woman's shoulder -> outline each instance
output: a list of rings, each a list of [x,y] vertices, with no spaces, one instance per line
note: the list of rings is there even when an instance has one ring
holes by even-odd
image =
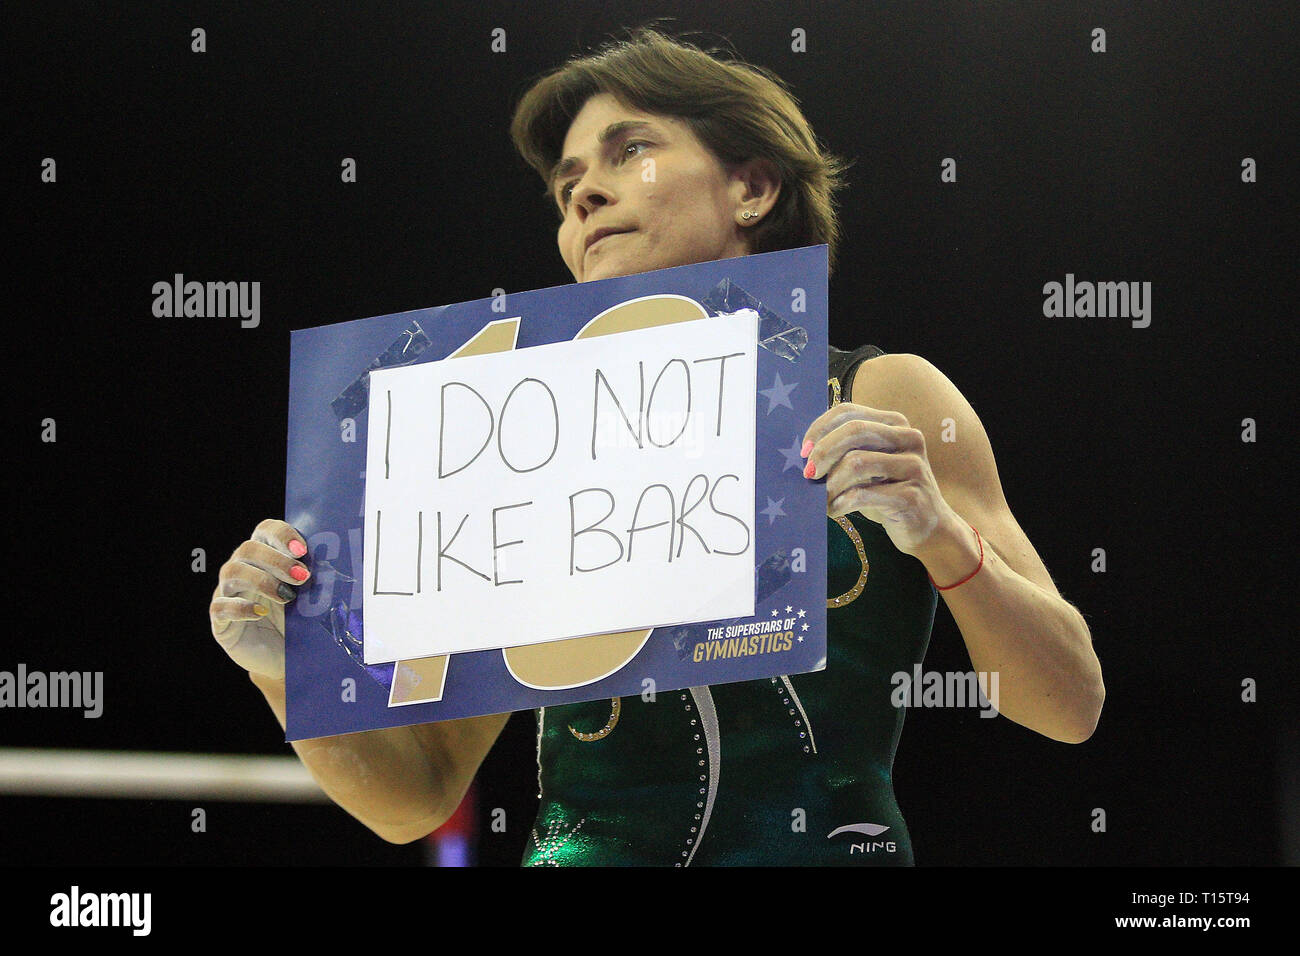
[[[852,382],[852,401],[857,404],[886,409],[893,408],[941,405],[951,397],[960,394],[954,385],[939,369],[926,359],[914,353],[880,353],[859,364]]]

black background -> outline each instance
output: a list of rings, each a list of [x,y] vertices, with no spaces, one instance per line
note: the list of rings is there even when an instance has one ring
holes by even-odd
[[[1295,518],[1282,464],[1294,427],[1296,32],[1289,3],[1166,3],[499,3],[41,5],[10,21],[10,124],[0,173],[11,198],[7,325],[14,443],[9,616],[0,669],[103,670],[105,715],[23,710],[0,712],[4,746],[289,754],[262,696],[211,640],[206,613],[219,565],[261,518],[283,514],[289,330],[571,282],[554,243],[555,217],[506,134],[512,104],[535,76],[618,30],[660,15],[669,31],[698,30],[786,79],[827,148],[855,159],[843,208],[844,241],[831,287],[832,343],[922,354],[958,384],[989,430],[1009,503],[1065,595],[1088,618],[1109,694],[1097,733],[1085,745],[1067,746],[969,710],[910,712],[894,774],[919,864],[1246,865],[1300,862],[1295,703]],[[7,864],[422,863],[420,846],[389,846],[334,806],[207,804],[207,832],[190,832],[192,802],[0,797],[0,861]],[[483,864],[517,865],[536,801],[535,730],[528,712],[514,718],[480,774],[480,816],[507,809],[506,834],[480,833]],[[261,327],[242,330],[237,319],[155,319],[151,286],[179,272],[190,280],[261,281]],[[1042,286],[1069,273],[1080,280],[1152,282],[1152,325],[1142,330],[1119,318],[1045,319]],[[941,606],[925,669],[969,670],[959,633]],[[40,182],[42,158],[57,159],[58,184]],[[939,182],[942,158],[957,160],[958,182]],[[340,182],[342,158],[357,159],[358,182]],[[206,549],[208,573],[190,572],[192,548]],[[189,51],[193,27],[207,30],[207,53]],[[1258,183],[1241,182],[1242,158],[1258,162]],[[1090,52],[1093,28],[1106,29],[1107,53]],[[45,417],[57,420],[57,443],[39,441]],[[791,52],[792,29],[807,30],[807,53]],[[1241,701],[1243,679],[1258,682],[1258,703]],[[1105,548],[1107,572],[1090,571],[1093,548]],[[1106,810],[1107,832],[1091,832],[1092,809]],[[1242,419],[1257,421],[1258,441],[1241,441]],[[506,30],[507,52],[490,52],[495,27]]]

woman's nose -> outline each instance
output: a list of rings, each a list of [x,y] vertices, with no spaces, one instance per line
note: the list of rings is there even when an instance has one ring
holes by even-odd
[[[572,198],[578,209],[581,210],[580,215],[588,214],[598,207],[607,204],[610,200],[610,196],[607,190],[597,183],[585,179],[574,188]]]

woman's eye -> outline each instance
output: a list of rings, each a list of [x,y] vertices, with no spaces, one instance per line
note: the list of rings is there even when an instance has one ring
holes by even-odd
[[[563,185],[560,189],[559,194],[560,202],[562,206],[567,207],[570,201],[571,191],[577,180],[571,180]],[[630,141],[622,147],[619,153],[620,160],[632,157],[627,151],[637,147],[643,147],[652,145],[644,141]]]
[[[623,158],[630,158],[626,150],[638,146],[648,146],[649,144],[643,141],[629,141],[623,148],[619,155]]]

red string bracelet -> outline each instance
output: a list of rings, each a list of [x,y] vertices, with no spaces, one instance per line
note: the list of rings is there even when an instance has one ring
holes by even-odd
[[[984,560],[984,551],[982,541],[978,531],[971,525],[971,530],[975,533],[979,547],[979,563],[975,569],[967,576],[954,584],[946,586],[939,586],[927,572],[931,584],[939,591],[946,591],[957,587],[965,583],[975,576],[982,567]]]

